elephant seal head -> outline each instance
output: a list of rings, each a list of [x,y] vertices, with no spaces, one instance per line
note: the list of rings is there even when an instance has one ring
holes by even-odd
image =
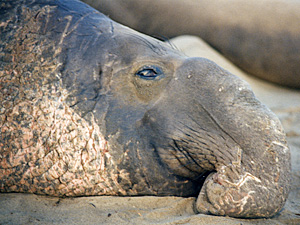
[[[22,5],[5,12],[3,18],[14,26],[2,26],[2,40],[7,40],[5,51],[14,61],[1,64],[0,89],[0,101],[4,107],[1,111],[0,161],[0,192],[18,191],[63,196],[104,195],[155,195],[198,196],[197,205],[198,212],[237,217],[269,217],[278,212],[286,200],[289,191],[290,157],[283,130],[277,117],[256,99],[248,84],[205,58],[189,58],[166,44],[116,23],[80,2],[63,1],[52,3],[46,1],[42,3]]]

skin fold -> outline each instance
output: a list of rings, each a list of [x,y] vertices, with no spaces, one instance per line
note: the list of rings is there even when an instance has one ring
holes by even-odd
[[[198,196],[196,207],[199,213],[247,218],[270,217],[279,212],[287,199],[290,185],[290,154],[282,127],[277,117],[265,106],[258,101],[247,83],[204,58],[188,58],[167,44],[119,24],[80,1],[20,1],[1,1],[0,43],[0,192],[22,192],[60,196],[116,195],[121,196],[151,195],[162,196]]]

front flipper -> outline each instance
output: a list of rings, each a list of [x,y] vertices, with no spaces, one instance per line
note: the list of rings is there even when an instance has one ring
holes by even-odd
[[[201,190],[196,203],[196,207],[199,213],[236,217],[245,218],[254,218],[271,217],[281,210],[287,198],[288,189],[289,173],[288,173],[280,167],[281,163],[278,163],[279,158],[273,158],[274,160],[268,157],[264,157],[264,160],[258,159],[254,162],[253,160],[250,161],[252,165],[247,167],[247,171],[242,167],[241,162],[237,164],[233,163],[225,166],[221,166],[216,172],[210,174],[206,179]],[[274,144],[272,147],[278,150],[284,146]],[[283,184],[277,181],[282,180],[282,176],[285,177],[287,183]],[[273,156],[275,151],[271,151],[270,157]]]
[[[218,173],[212,173],[206,180],[198,197],[197,202],[197,210],[201,213],[219,215],[226,215],[236,217],[252,217],[251,212],[252,207],[256,207],[256,204],[253,195],[255,195],[255,191],[251,189],[242,187],[246,182],[257,183],[262,183],[259,179],[248,173],[246,173],[242,176],[240,180],[235,183],[231,183]],[[261,217],[258,214],[257,217]]]

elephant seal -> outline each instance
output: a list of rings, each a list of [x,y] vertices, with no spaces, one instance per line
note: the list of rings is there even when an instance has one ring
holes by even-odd
[[[243,0],[188,0],[184,1],[178,0],[142,0],[144,1],[132,0],[125,1],[119,0],[83,0],[98,9],[103,13],[108,15],[113,19],[144,33],[160,37],[172,37],[184,34],[196,35],[200,37],[245,71],[265,80],[278,84],[294,88],[300,88],[300,31],[299,27],[300,15],[300,2],[292,0],[259,0],[246,2]]]
[[[80,1],[60,0],[21,1],[21,0],[1,2],[0,43],[1,52],[0,69],[0,172],[0,192],[22,192],[60,196],[114,195],[131,196],[137,195],[178,196],[199,196],[196,204],[198,212],[203,213],[247,218],[270,217],[280,211],[288,197],[290,178],[290,154],[280,122],[270,110],[256,99],[248,84],[205,58],[189,58],[166,44],[117,23]]]

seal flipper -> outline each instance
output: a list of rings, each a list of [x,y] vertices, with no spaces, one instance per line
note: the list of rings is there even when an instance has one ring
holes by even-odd
[[[280,211],[285,201],[284,198],[284,192],[283,187],[278,186],[279,172],[277,177],[269,178],[273,175],[262,172],[256,176],[242,168],[241,163],[234,162],[231,164],[226,166],[222,166],[217,172],[213,172],[206,178],[196,202],[196,208],[199,213],[247,218],[256,218],[269,217],[273,216]],[[277,148],[277,151],[281,149],[283,152],[286,147],[275,143],[273,143],[272,148]],[[278,168],[273,164],[268,166],[277,172]],[[255,167],[254,162],[251,161],[253,167]],[[259,168],[262,165],[258,165]],[[248,171],[251,168],[247,168]]]
[[[235,217],[252,217],[253,210],[253,205],[255,208],[256,202],[255,204],[256,191],[255,191],[247,186],[246,187],[242,187],[244,184],[249,182],[251,183],[249,186],[255,185],[255,183],[262,183],[259,179],[251,174],[246,172],[242,175],[240,180],[236,181],[236,183],[231,182],[225,178],[225,175],[218,173],[211,173],[206,180],[198,197],[197,202],[197,209],[199,213],[211,214],[218,215],[229,215]],[[261,213],[262,218],[269,215]],[[243,207],[250,204],[252,207]],[[258,214],[254,215],[260,217]]]

